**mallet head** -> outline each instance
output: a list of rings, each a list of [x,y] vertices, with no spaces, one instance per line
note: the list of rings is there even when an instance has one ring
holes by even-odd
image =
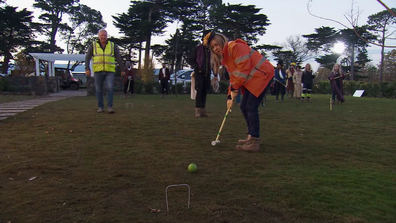
[[[218,141],[213,141],[212,140],[211,145],[214,146],[219,143],[220,143],[220,140],[216,140]]]

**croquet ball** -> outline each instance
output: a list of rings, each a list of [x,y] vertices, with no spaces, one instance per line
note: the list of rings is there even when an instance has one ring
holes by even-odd
[[[197,171],[197,165],[193,163],[191,163],[188,167],[188,171],[192,173]]]

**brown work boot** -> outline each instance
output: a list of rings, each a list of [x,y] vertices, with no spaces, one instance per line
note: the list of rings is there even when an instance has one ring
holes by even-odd
[[[197,118],[201,117],[201,111],[200,110],[202,109],[198,108],[195,108],[195,117]]]
[[[250,139],[243,145],[238,145],[236,146],[236,150],[240,151],[251,152],[259,152],[260,148],[260,145],[259,138],[254,137],[250,137]]]
[[[202,117],[209,117],[212,115],[207,114],[207,112],[205,108],[201,108],[200,111],[201,118]]]
[[[251,137],[251,135],[249,135],[245,138],[247,139],[242,139],[238,140],[238,144],[245,144]]]

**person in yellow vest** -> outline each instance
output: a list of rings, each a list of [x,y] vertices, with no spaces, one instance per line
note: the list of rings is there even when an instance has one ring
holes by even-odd
[[[98,108],[97,112],[101,114],[104,110],[103,91],[103,83],[105,83],[107,94],[107,104],[109,113],[114,113],[113,104],[114,82],[114,78],[116,66],[116,61],[120,65],[121,75],[124,76],[125,74],[122,59],[118,47],[112,42],[107,40],[107,31],[104,29],[100,29],[98,33],[99,40],[94,42],[89,47],[85,57],[85,70],[87,76],[91,76],[90,64],[91,58],[93,61],[93,68],[95,84],[96,96],[98,103]]]
[[[236,150],[248,152],[259,152],[260,148],[259,135],[260,137],[260,121],[258,109],[265,95],[265,89],[273,77],[275,72],[272,64],[258,52],[254,50],[244,41],[240,39],[228,42],[228,39],[223,35],[213,31],[204,37],[204,45],[209,45],[211,52],[211,61],[214,73],[219,74],[220,65],[224,65],[229,73],[230,81],[227,104],[227,109],[231,109],[240,88],[243,96],[240,107],[248,128],[248,137],[243,140],[239,140],[238,143],[243,145],[237,145]]]

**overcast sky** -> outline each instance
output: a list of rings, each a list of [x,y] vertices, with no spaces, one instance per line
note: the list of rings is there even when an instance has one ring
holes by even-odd
[[[326,26],[334,27],[337,29],[345,28],[336,23],[313,17],[308,13],[307,8],[308,0],[280,0],[276,1],[262,0],[223,0],[224,3],[250,5],[254,5],[262,9],[260,13],[266,14],[271,24],[267,28],[266,34],[261,37],[258,44],[276,44],[280,45],[285,42],[287,37],[313,33],[315,28]],[[359,21],[360,25],[366,24],[368,16],[386,9],[375,0],[310,0],[311,8],[311,12],[320,16],[333,19],[339,21],[344,24],[350,26],[344,16],[351,11],[352,1],[355,8],[360,10]],[[80,0],[80,2],[101,12],[107,25],[108,35],[115,36],[119,36],[118,30],[113,25],[113,21],[111,16],[120,13],[127,12],[130,4],[130,0],[113,0],[109,1],[87,0]],[[7,4],[24,8],[34,11],[34,15],[37,19],[41,11],[35,10],[32,7],[34,0],[6,0]],[[153,37],[152,44],[164,44],[169,35],[175,32],[177,25],[173,24],[166,29],[167,31],[164,36],[158,37]],[[380,56],[380,47],[368,47],[370,60],[372,58],[374,64],[378,64]],[[396,0],[382,0],[390,8],[396,8]],[[396,46],[396,40],[388,43]],[[386,49],[388,52],[392,49]]]

